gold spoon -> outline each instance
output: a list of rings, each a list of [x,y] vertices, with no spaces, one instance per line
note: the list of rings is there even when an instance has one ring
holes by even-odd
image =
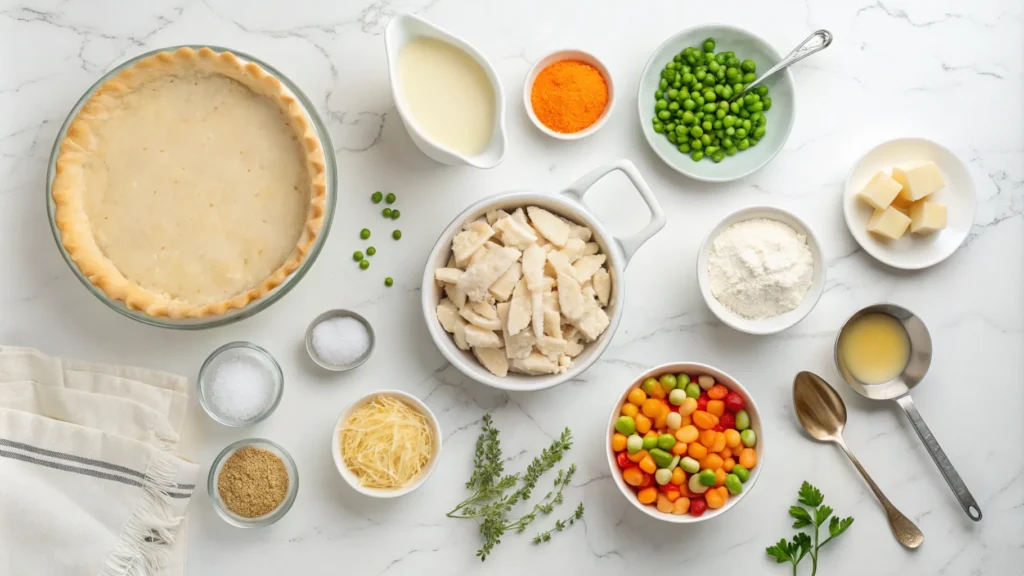
[[[830,385],[817,375],[806,371],[798,373],[794,381],[794,407],[799,421],[808,434],[816,440],[838,444],[843,450],[863,477],[885,510],[891,529],[899,542],[906,547],[913,549],[918,547],[923,543],[924,535],[917,526],[892,505],[847,446],[841,435],[847,420],[847,410],[841,398]]]

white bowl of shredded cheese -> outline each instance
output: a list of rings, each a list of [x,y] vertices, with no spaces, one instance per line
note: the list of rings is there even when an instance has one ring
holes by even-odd
[[[338,472],[353,489],[364,495],[380,498],[395,498],[416,490],[427,480],[436,467],[442,444],[442,436],[437,418],[424,403],[412,395],[396,390],[382,390],[367,395],[354,402],[343,410],[334,428],[332,438],[332,454]]]
[[[768,205],[743,208],[727,216],[707,234],[701,246],[697,261],[697,274],[700,290],[709,308],[723,323],[739,331],[756,335],[774,334],[791,327],[808,315],[822,295],[825,281],[825,259],[817,238],[809,227],[795,215],[785,210]]]

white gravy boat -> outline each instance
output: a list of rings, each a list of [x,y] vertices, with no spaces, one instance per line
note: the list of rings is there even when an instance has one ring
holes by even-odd
[[[385,32],[385,41],[393,99],[404,125],[412,140],[421,151],[429,157],[443,164],[454,165],[464,164],[479,168],[492,168],[502,161],[507,145],[505,118],[506,103],[501,82],[489,60],[470,44],[442,29],[418,17],[408,14],[398,14],[390,21]],[[457,152],[432,140],[417,126],[401,96],[401,81],[398,71],[398,59],[403,46],[420,37],[437,39],[457,47],[475,60],[484,70],[495,92],[495,113],[490,141],[484,150],[477,154],[469,156]]]

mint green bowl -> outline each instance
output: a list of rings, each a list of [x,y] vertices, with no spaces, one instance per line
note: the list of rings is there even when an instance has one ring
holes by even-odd
[[[699,46],[708,38],[713,38],[716,44],[715,52],[734,51],[739,59],[751,59],[756,62],[758,76],[782,60],[782,56],[762,38],[743,29],[728,25],[712,24],[689,28],[670,37],[657,48],[647,63],[641,76],[638,92],[638,110],[641,129],[652,150],[671,168],[693,179],[709,182],[727,182],[748,176],[768,164],[782,149],[791,132],[795,116],[795,87],[791,72],[787,69],[776,74],[763,84],[769,88],[773,107],[764,113],[767,118],[767,133],[758,144],[716,163],[706,159],[696,162],[687,154],[682,153],[664,135],[654,132],[652,122],[654,115],[654,92],[658,90],[661,72],[666,64],[685,48]]]

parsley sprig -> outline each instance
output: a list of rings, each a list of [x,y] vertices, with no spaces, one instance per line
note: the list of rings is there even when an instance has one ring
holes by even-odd
[[[563,500],[563,490],[570,485],[576,470],[575,464],[558,471],[551,490],[526,514],[517,519],[509,519],[508,515],[517,504],[528,502],[540,478],[558,464],[572,445],[572,434],[568,428],[533,460],[524,473],[505,474],[503,457],[498,430],[493,425],[490,415],[486,414],[482,420],[482,429],[476,443],[473,472],[465,487],[474,493],[446,514],[449,518],[480,519],[479,530],[485,541],[476,554],[483,562],[507,531],[523,532],[540,515],[549,515]],[[560,532],[582,517],[583,508],[581,503],[575,514],[568,519],[556,522],[555,531]],[[539,541],[550,541],[550,531],[537,536],[547,535]]]
[[[793,576],[797,575],[797,565],[805,556],[810,555],[812,562],[811,576],[815,576],[817,568],[820,549],[847,530],[855,520],[851,517],[843,519],[833,515],[833,508],[823,504],[824,496],[820,490],[804,481],[798,493],[798,503],[805,507],[793,506],[789,509],[789,515],[794,519],[793,528],[799,529],[813,525],[813,539],[805,532],[798,532],[790,542],[784,538],[774,545],[766,548],[766,552],[780,563],[790,562],[793,567]],[[828,521],[829,536],[823,541],[819,541],[819,528]]]

